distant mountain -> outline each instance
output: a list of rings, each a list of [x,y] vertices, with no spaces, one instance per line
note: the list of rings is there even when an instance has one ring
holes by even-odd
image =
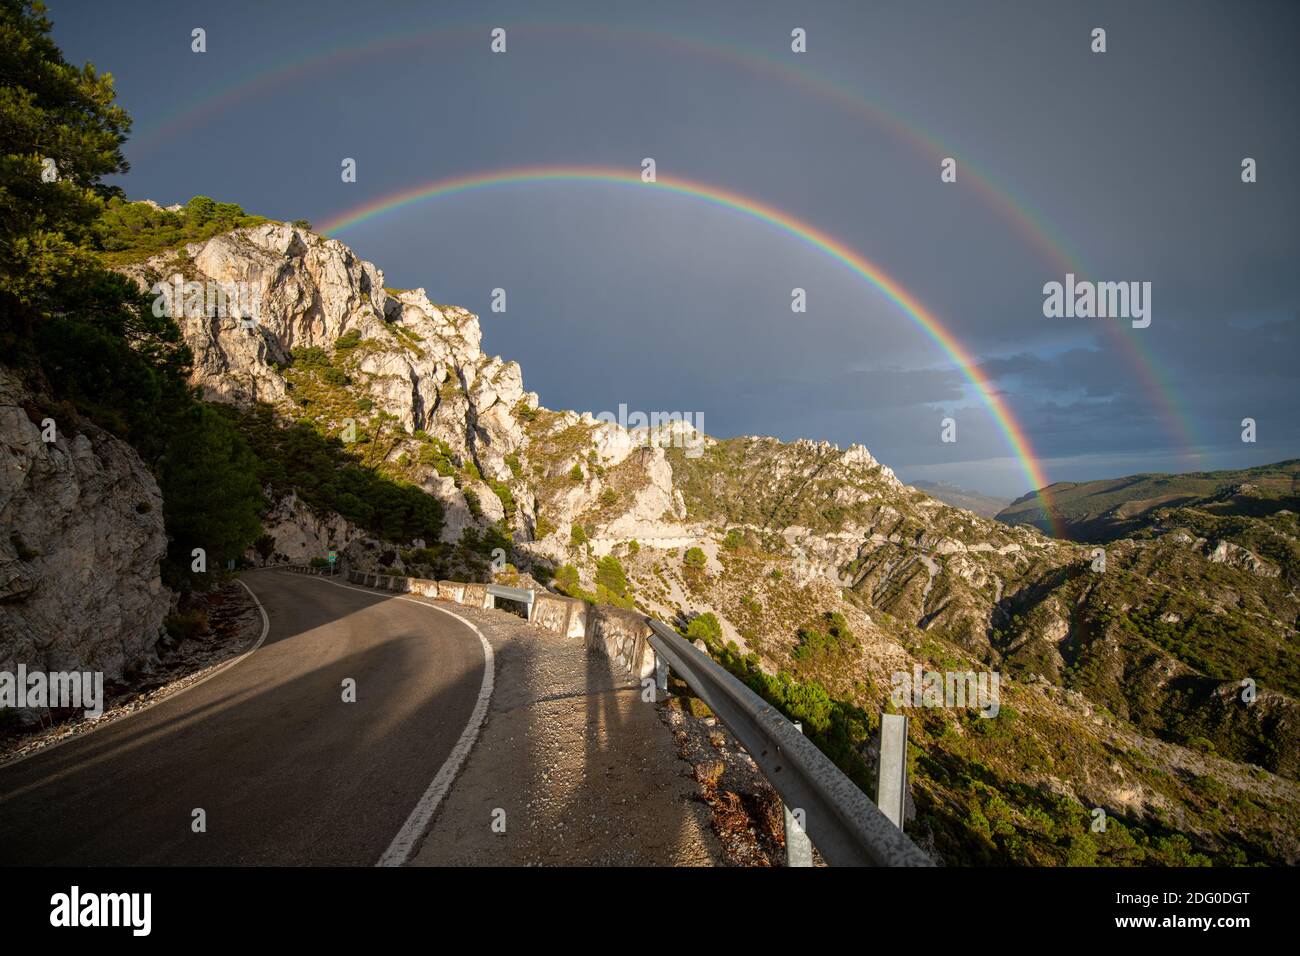
[[[911,485],[936,499],[952,506],[962,508],[984,517],[993,518],[1009,505],[1010,499],[989,496],[979,492],[968,490],[948,482],[914,481]]]
[[[1118,478],[1079,483],[1061,482],[1048,486],[1046,493],[1062,524],[1065,538],[1079,542],[1102,543],[1133,535],[1151,526],[1170,508],[1195,508],[1221,517],[1234,516],[1264,517],[1285,510],[1300,511],[1300,458],[1273,464],[1238,470],[1176,474],[1144,473]],[[1029,524],[1048,534],[1055,533],[1043,511],[1037,492],[1026,494],[995,515],[998,520],[1008,524]]]

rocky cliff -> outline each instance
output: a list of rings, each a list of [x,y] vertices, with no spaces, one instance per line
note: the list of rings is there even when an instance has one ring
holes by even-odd
[[[0,366],[0,552],[0,671],[14,672],[20,662],[32,671],[95,670],[114,680],[151,662],[171,596],[160,581],[159,562],[166,550],[162,501],[156,481],[131,447],[89,423],[73,421],[64,411],[50,411],[8,370]]]

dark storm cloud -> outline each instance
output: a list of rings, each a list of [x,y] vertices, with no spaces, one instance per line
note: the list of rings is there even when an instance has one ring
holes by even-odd
[[[128,144],[128,194],[173,203],[200,192],[273,217],[316,219],[418,182],[479,170],[531,164],[610,164],[630,169],[654,155],[664,175],[685,175],[755,197],[838,237],[918,297],[979,361],[1056,479],[1083,479],[1122,470],[1187,466],[1178,420],[1189,424],[1206,468],[1295,455],[1300,247],[1300,189],[1287,165],[1300,149],[1295,113],[1297,9],[1291,4],[1168,2],[1067,5],[1032,3],[583,3],[373,4],[320,0],[306,17],[290,3],[51,2],[57,37],[69,56],[110,70],[142,136]],[[709,432],[860,441],[896,470],[1014,496],[1026,489],[1002,433],[946,354],[879,291],[830,257],[758,220],[691,200],[595,186],[540,186],[470,193],[387,216],[342,237],[398,284],[484,312],[485,347],[522,362],[527,385],[554,407],[702,410]],[[1090,278],[1152,282],[1153,325],[1125,331],[1154,362],[1154,371],[1093,320],[1044,319],[1042,286],[1069,270]],[[430,42],[310,67],[316,53],[425,33]],[[790,67],[816,74],[857,101],[821,95],[781,74]],[[193,110],[249,76],[271,78],[221,108]],[[957,445],[938,443],[938,419],[951,412],[962,424]],[[510,29],[510,53],[488,54],[486,27]],[[509,288],[510,314],[485,314],[488,291]],[[1260,443],[1243,447],[1237,423],[1248,415],[1261,422]],[[958,158],[958,183],[939,183],[940,155]],[[791,27],[808,30],[808,54],[789,52]],[[790,313],[790,289],[807,288],[809,313]],[[1241,157],[1258,159],[1259,183],[1240,182]],[[208,29],[208,54],[189,52],[192,27]],[[1088,51],[1092,27],[1108,29],[1108,53]],[[339,161],[357,159],[358,183],[339,183]],[[309,64],[276,82],[277,64]],[[613,27],[602,35],[563,24]]]

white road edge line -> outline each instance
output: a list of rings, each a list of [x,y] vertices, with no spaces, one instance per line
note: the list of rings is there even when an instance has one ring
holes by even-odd
[[[484,655],[484,673],[476,701],[469,720],[452,751],[376,865],[378,867],[395,867],[404,865],[408,861],[429,825],[438,807],[453,783],[476,740],[486,715],[494,685],[494,654],[490,644],[478,628],[465,618],[449,610],[415,599],[326,580],[335,586],[377,596],[381,595],[413,603],[448,615],[466,626],[479,638]]]
[[[134,711],[116,719],[103,722],[27,753],[5,761],[0,761],[0,769],[4,769],[55,749],[108,727],[118,725],[159,705],[175,699],[214,678],[244,660],[262,646],[269,633],[269,618],[264,607],[256,595],[241,578],[234,578],[254,600],[263,621],[261,633],[254,644],[238,656],[219,665],[208,674],[173,693],[157,699]]]

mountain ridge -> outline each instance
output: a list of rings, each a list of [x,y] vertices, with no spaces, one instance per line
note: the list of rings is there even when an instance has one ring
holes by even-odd
[[[920,480],[909,482],[912,486],[945,503],[971,511],[985,518],[993,518],[1012,503],[1012,499],[990,495],[964,488],[946,481],[935,481]]]
[[[1090,543],[1105,543],[1142,530],[1158,510],[1181,507],[1208,508],[1218,514],[1247,514],[1264,515],[1277,510],[1300,510],[1300,459],[1288,459],[1279,462],[1239,469],[1181,473],[1139,473],[1112,479],[1055,483],[1042,489],[1068,539]],[[1038,491],[1020,496],[996,515],[997,520],[1010,524],[1025,523],[1051,534],[1052,524],[1045,514]]]

